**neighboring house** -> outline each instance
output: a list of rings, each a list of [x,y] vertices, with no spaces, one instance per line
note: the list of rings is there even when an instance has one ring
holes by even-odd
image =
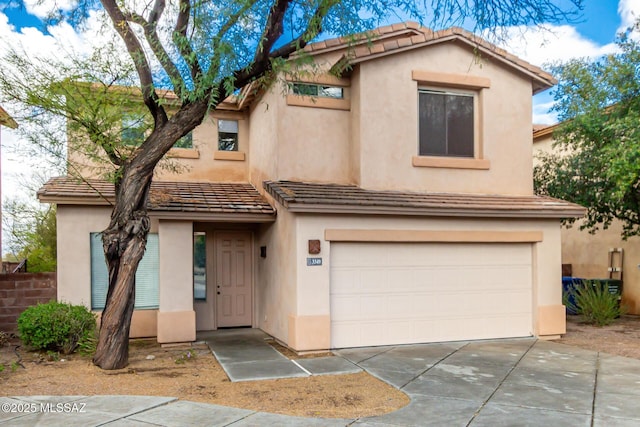
[[[561,232],[562,242],[562,263],[571,266],[571,275],[578,278],[601,279],[610,277],[609,268],[611,264],[614,268],[621,265],[622,269],[623,289],[623,303],[629,310],[629,314],[640,314],[640,238],[636,236],[631,237],[627,240],[622,240],[622,223],[615,219],[606,230],[601,229],[594,234],[590,234],[587,230],[580,230],[581,221],[579,220],[569,228],[563,227]],[[542,152],[549,153],[554,151],[553,144],[553,133],[560,125],[560,123],[548,126],[534,126],[533,141],[534,165],[538,162],[536,155]],[[618,254],[611,254],[610,249],[623,249],[622,257]],[[617,279],[621,277],[619,273],[615,272],[612,277]]]
[[[153,224],[145,257],[139,269],[132,336],[156,336],[159,342],[193,341],[197,331],[246,326],[258,327],[296,350],[526,336],[553,337],[565,333],[565,309],[561,301],[560,218],[583,215],[583,207],[533,195],[531,139],[532,95],[555,84],[551,75],[458,28],[435,32],[410,23],[378,28],[371,43],[365,40],[350,51],[342,38],[315,43],[305,48],[326,74],[290,80],[289,85],[274,84],[269,90],[222,105],[192,133],[192,148],[173,149],[170,156],[190,168],[178,174],[157,173],[148,203]],[[113,199],[113,186],[97,180],[85,185],[66,177],[52,179],[39,192],[40,201],[58,203],[58,298],[102,309],[106,287],[106,272],[98,233],[108,225],[110,207],[96,192]],[[327,72],[331,69],[350,70],[338,78]]]
[[[16,129],[18,126],[14,119],[0,106],[0,127],[3,126],[13,129]],[[0,173],[0,251],[2,247],[2,230],[1,223],[2,225],[1,208],[1,202],[2,198],[1,189],[1,170]],[[0,253],[0,259],[2,258],[2,254]]]

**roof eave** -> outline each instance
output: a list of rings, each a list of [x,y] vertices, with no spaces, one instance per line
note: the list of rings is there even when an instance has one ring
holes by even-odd
[[[62,205],[80,205],[103,206],[111,206],[115,201],[114,197],[103,198],[92,196],[78,196],[72,197],[53,194],[38,193],[37,196],[38,200],[42,203],[52,203]]]
[[[158,211],[150,210],[149,215],[153,218],[168,220],[182,220],[210,222],[212,221],[230,223],[266,223],[275,222],[276,218],[276,213],[226,213],[204,212],[182,211]]]
[[[335,64],[347,62],[352,66],[367,61],[407,51],[425,47],[450,41],[460,41],[472,47],[476,50],[484,53],[499,61],[508,67],[513,68],[526,75],[532,79],[533,85],[532,90],[534,95],[556,85],[557,81],[553,76],[543,71],[541,75],[535,73],[525,67],[511,61],[507,58],[500,55],[494,52],[490,49],[459,34],[454,33],[448,36],[427,40],[421,43],[399,48],[393,50],[370,54],[360,58],[353,58],[349,59],[345,56]]]
[[[548,209],[541,208],[537,209],[464,209],[427,207],[423,208],[405,207],[371,206],[328,204],[310,204],[290,202],[281,204],[289,211],[295,213],[343,214],[390,215],[421,216],[456,217],[495,218],[517,218],[550,219],[579,218],[584,216],[585,212],[584,208]]]

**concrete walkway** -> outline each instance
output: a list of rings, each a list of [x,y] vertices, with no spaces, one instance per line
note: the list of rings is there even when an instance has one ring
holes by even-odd
[[[229,330],[221,330],[199,335],[197,339],[205,341],[232,382],[301,377],[313,375],[346,374],[359,372],[363,370],[343,357],[326,357],[307,359],[290,360],[266,342],[272,337],[258,329],[233,329]]]
[[[135,396],[17,397],[0,398],[0,426],[96,426],[100,425],[119,426],[264,426],[268,425],[289,426],[517,426],[640,426],[640,360],[624,358],[533,339],[517,339],[460,343],[453,343],[350,349],[338,351],[339,356],[407,393],[412,402],[406,407],[387,415],[357,419],[316,419],[292,417],[177,400],[173,398]]]

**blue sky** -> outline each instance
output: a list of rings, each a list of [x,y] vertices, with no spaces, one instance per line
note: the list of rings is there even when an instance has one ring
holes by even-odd
[[[579,23],[575,25],[578,32],[587,38],[601,44],[605,44],[611,42],[615,37],[617,30],[621,23],[620,17],[617,12],[618,4],[618,0],[585,0],[584,16]]]
[[[618,0],[584,0],[584,15],[580,22],[574,25],[580,34],[598,43],[605,44],[612,41],[620,24],[620,18],[617,11],[618,7]],[[43,29],[42,21],[36,16],[30,13],[23,7],[11,7],[12,1],[6,0],[7,4],[5,4],[3,13],[9,18],[9,23],[13,25],[18,30],[24,27],[34,27],[39,29]],[[1,11],[4,6],[0,6]]]

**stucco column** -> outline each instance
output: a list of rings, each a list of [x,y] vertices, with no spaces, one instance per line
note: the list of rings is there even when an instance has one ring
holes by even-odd
[[[554,339],[566,333],[566,312],[565,307],[562,303],[561,260],[560,223],[555,221],[547,223],[544,229],[544,240],[534,245],[533,262],[536,291],[533,297],[537,299],[536,328],[535,334],[542,339]]]
[[[193,226],[191,221],[171,221],[160,220],[158,229],[159,235],[159,281],[160,285],[157,340],[161,343],[194,341],[196,335],[195,312],[193,306],[193,281],[192,274],[193,252]]]
[[[303,218],[298,217],[296,231],[297,247],[296,260],[298,267],[296,273],[297,292],[296,313],[289,313],[289,346],[298,351],[325,350],[331,347],[330,337],[330,246],[328,241],[324,240],[324,226],[321,219]],[[320,253],[309,253],[309,240],[320,240]],[[315,259],[316,263],[307,264],[307,259]]]

